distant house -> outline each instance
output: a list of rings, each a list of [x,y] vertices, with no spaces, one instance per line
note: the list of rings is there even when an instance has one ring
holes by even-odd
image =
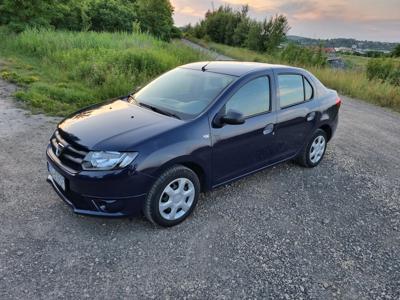
[[[335,50],[336,52],[343,53],[353,53],[354,50],[352,48],[346,47],[336,47]]]
[[[323,48],[323,51],[327,54],[332,54],[336,53],[336,52],[335,48],[331,47],[332,48]]]

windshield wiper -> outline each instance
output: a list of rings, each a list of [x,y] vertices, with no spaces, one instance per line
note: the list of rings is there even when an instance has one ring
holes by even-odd
[[[169,112],[161,109],[157,107],[144,103],[138,102],[136,101],[137,104],[143,107],[145,107],[152,110],[152,111],[168,116],[176,118],[180,120],[181,118],[175,114]]]

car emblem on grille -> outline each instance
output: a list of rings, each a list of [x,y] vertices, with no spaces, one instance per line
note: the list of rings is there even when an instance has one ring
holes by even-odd
[[[59,143],[57,143],[55,151],[56,156],[59,157],[62,153],[64,149],[65,148],[63,144]]]

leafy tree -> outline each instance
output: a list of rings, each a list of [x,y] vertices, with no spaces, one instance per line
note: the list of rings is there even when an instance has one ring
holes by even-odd
[[[252,21],[249,26],[249,30],[246,41],[246,47],[247,47],[252,50],[258,51],[262,51],[264,50],[264,46],[262,38],[262,33],[263,29],[261,23],[254,21]]]
[[[289,27],[286,17],[282,15],[278,15],[270,19],[266,19],[262,22],[258,22],[249,18],[248,14],[250,6],[246,5],[239,10],[235,10],[228,6],[221,6],[215,11],[208,11],[204,19],[188,32],[198,38],[204,38],[209,37],[212,41],[233,46],[247,47],[253,50],[264,52],[265,51],[273,51],[285,40]]]
[[[18,32],[23,31],[27,27],[50,27],[50,20],[49,16],[51,13],[52,3],[54,1],[32,0],[27,1],[25,0],[2,0],[0,3],[0,25],[6,25],[12,30]]]
[[[234,31],[233,38],[233,44],[237,46],[244,47],[246,44],[246,40],[248,36],[250,28],[250,22],[248,19],[244,19],[239,23]]]
[[[282,15],[278,15],[268,20],[264,20],[263,25],[263,50],[268,51],[274,51],[285,39],[286,35],[290,28],[286,17]]]
[[[171,38],[175,39],[179,39],[182,38],[183,34],[182,36],[182,32],[178,27],[174,26],[173,27],[171,31]]]
[[[193,35],[197,38],[204,38],[206,35],[206,29],[205,22],[203,19],[198,25],[193,28]]]
[[[148,32],[164,40],[168,40],[172,37],[173,33],[173,24],[174,24],[172,16],[174,10],[169,0],[138,0],[138,10],[137,15],[143,31]]]
[[[90,30],[97,31],[143,31],[151,33],[164,40],[168,40],[172,37],[176,37],[180,36],[180,31],[174,27],[172,18],[173,8],[169,0],[0,0],[0,25],[6,25],[11,31],[20,32],[29,27],[42,27],[69,30],[82,31]]]
[[[393,57],[400,57],[400,44],[398,44],[393,50],[391,54],[392,54]]]
[[[227,22],[227,19],[229,12],[227,9],[221,6],[216,12],[209,12],[206,14],[205,27],[205,33],[214,41],[220,43],[225,43],[225,34]]]
[[[91,25],[90,24],[90,29],[96,31],[132,31],[132,24],[136,19],[136,11],[134,3],[124,2],[116,0],[91,0],[88,5],[87,13],[89,17]]]
[[[69,30],[79,31],[81,30],[85,31],[89,29],[91,24],[90,19],[87,13],[88,9],[88,6],[86,2],[77,0],[59,0],[53,4],[51,9],[52,13],[49,17],[50,19],[50,24],[55,28]]]

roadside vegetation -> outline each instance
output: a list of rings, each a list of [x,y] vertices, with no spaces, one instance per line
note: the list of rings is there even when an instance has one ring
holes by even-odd
[[[342,56],[346,64],[346,70],[330,68],[327,63],[327,56],[323,50],[323,45],[317,45],[306,47],[287,41],[286,36],[289,26],[284,16],[279,16],[259,22],[248,18],[248,7],[244,6],[241,10],[234,10],[228,6],[222,6],[215,11],[206,13],[205,18],[194,26],[188,26],[183,30],[185,37],[208,48],[238,60],[292,65],[305,68],[314,73],[325,85],[346,95],[400,111],[400,62],[395,58],[400,50],[400,46],[396,47],[389,56],[381,58],[359,57],[348,55]]]
[[[386,82],[390,84],[395,85],[400,87],[400,61],[392,59],[386,58],[379,59],[373,59],[368,62],[367,67],[367,76],[370,80],[375,79],[381,80],[382,82]]]
[[[173,7],[169,0],[38,0],[31,1],[18,0],[2,0],[0,4],[0,78],[16,83],[22,88],[15,94],[19,99],[25,101],[33,110],[61,116],[83,107],[108,98],[124,95],[133,90],[135,86],[142,85],[159,74],[184,63],[207,59],[207,57],[172,39],[180,37],[181,32],[173,23]]]
[[[173,25],[173,8],[169,0],[61,0],[36,0],[32,1],[20,0],[2,0],[0,3],[0,25],[7,26],[8,31],[17,32],[21,32],[28,28],[42,28],[63,30],[80,31],[114,32],[118,31],[131,32],[145,32],[167,41],[173,38],[180,36],[180,31]]]
[[[210,59],[202,54],[185,46],[179,41],[168,43],[157,39],[147,34],[133,33],[106,33],[57,31],[46,29],[28,29],[18,34],[11,34],[0,31],[0,56],[5,62],[0,68],[0,74],[2,78],[20,85],[22,89],[16,93],[17,98],[26,102],[33,110],[63,116],[81,108],[108,98],[124,95],[133,90],[135,86],[142,85],[154,77],[179,65],[190,62]]]
[[[345,64],[345,67],[348,69],[355,69],[361,71],[366,71],[367,65],[368,63],[372,58],[364,56],[360,56],[351,54],[339,54],[338,56],[342,58]]]
[[[348,69],[344,70],[338,69],[334,69],[327,67],[322,58],[324,55],[318,51],[314,51],[294,45],[286,48],[285,50],[277,51],[271,54],[257,52],[244,48],[234,47],[216,43],[201,41],[200,43],[204,46],[238,60],[245,61],[250,61],[279,64],[289,64],[308,69],[320,79],[327,87],[338,90],[342,94],[367,101],[375,104],[393,109],[400,112],[400,86],[397,84],[393,84],[387,80],[374,76],[369,77],[366,71],[361,71],[357,69]],[[398,74],[400,68],[391,68],[393,74]],[[382,70],[381,75],[389,74]],[[370,73],[374,74],[375,70],[370,69]],[[398,62],[397,60],[389,59],[391,61]],[[192,41],[198,42],[197,38]],[[375,59],[371,59],[368,61],[375,61]]]
[[[144,84],[154,77],[178,65],[194,61],[209,60],[207,56],[187,47],[175,39],[183,33],[173,25],[173,8],[169,0],[37,0],[33,1],[13,0],[2,0],[0,5],[0,76],[4,79],[16,83],[22,87],[15,96],[27,103],[32,109],[55,115],[65,115],[84,106],[109,98],[126,94],[136,86]],[[307,68],[317,75],[328,87],[333,88],[346,95],[365,100],[400,111],[400,59],[400,45],[394,49],[389,58],[357,58],[345,55],[347,70],[334,70],[327,67],[327,58],[321,45],[306,47],[287,42],[286,35],[290,27],[285,16],[279,15],[259,21],[250,18],[248,5],[236,10],[228,6],[221,6],[216,10],[207,12],[204,19],[195,25],[184,28],[184,35],[195,42],[221,53],[239,60],[286,64]]]
[[[279,45],[285,40],[286,35],[290,28],[286,17],[282,15],[277,15],[268,19],[267,17],[262,21],[258,21],[248,16],[249,9],[249,5],[244,5],[240,10],[236,10],[229,6],[220,6],[216,11],[209,11],[205,14],[205,18],[194,26],[189,25],[182,29],[186,34],[195,38],[238,47],[245,47],[251,50],[262,52],[268,51],[269,52],[276,50]]]

